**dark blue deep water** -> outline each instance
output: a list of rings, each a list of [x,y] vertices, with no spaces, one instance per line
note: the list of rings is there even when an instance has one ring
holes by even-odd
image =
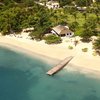
[[[66,72],[63,70],[61,71],[57,74],[52,77],[49,76],[45,74],[50,68],[53,64],[48,64],[43,62],[45,61],[38,60],[40,59],[30,57],[24,54],[23,54],[10,50],[0,47],[0,100],[100,100],[100,80],[87,77],[87,76],[77,73]]]

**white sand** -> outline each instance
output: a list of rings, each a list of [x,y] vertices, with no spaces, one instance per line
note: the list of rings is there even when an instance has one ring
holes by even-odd
[[[2,45],[6,44],[6,46],[13,45],[13,46],[22,48],[31,52],[32,52],[45,56],[45,57],[49,57],[55,59],[62,60],[67,57],[70,56],[74,56],[74,59],[73,57],[72,61],[68,64],[71,65],[76,68],[83,70],[85,69],[97,71],[100,71],[100,56],[93,56],[92,54],[93,52],[92,47],[92,43],[81,43],[81,42],[75,47],[73,41],[72,43],[73,39],[69,40],[71,39],[64,38],[62,43],[61,44],[57,44],[51,45],[45,44],[44,40],[40,41],[31,40],[23,38],[19,38],[8,36],[1,36],[0,39],[0,45]],[[88,48],[88,52],[82,52],[81,48],[86,48],[86,47]],[[70,45],[71,45],[75,48],[72,50],[69,50],[68,47]]]

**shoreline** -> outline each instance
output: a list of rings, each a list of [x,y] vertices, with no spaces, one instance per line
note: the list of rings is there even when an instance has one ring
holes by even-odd
[[[33,58],[35,57],[36,59],[42,60],[44,62],[46,61],[47,64],[51,64],[52,63],[52,64],[56,64],[59,63],[61,60],[58,59],[52,58],[48,56],[42,55],[35,52],[33,52],[21,47],[16,46],[11,44],[4,43],[0,44],[0,47],[6,48],[12,50],[12,51],[18,52],[18,53],[21,53]],[[0,42],[1,43],[1,42]]]
[[[96,70],[91,68],[92,69],[88,68],[83,68],[83,66],[76,66],[70,63],[67,68],[67,70],[65,66],[65,69],[65,71],[66,69],[68,73],[69,72],[74,73],[72,72],[82,74],[86,76],[87,77],[93,78],[100,79],[100,70]],[[70,66],[70,64],[71,64],[71,65]],[[72,67],[72,65],[73,65],[73,66]]]
[[[46,44],[42,41],[38,42],[33,40],[22,39],[18,39],[18,38],[2,36],[1,38],[0,36],[0,45],[4,47],[6,47],[12,50],[16,50],[23,53],[28,55],[32,57],[36,57],[44,61],[45,61],[50,64],[50,63],[55,64],[59,63],[59,61],[63,60],[65,57],[70,56],[74,56],[74,57],[70,63],[66,66],[65,65],[65,70],[68,67],[72,67],[70,68],[77,70],[75,71],[79,71],[79,73],[88,74],[90,73],[91,74],[95,75],[96,74],[99,78],[100,74],[97,73],[100,72],[100,66],[99,61],[100,63],[100,57],[98,56],[96,57],[89,54],[90,52],[89,53],[85,53],[81,51],[80,51],[79,47],[80,47],[81,44],[77,46],[78,47],[73,50],[69,50],[65,44],[65,43],[57,45],[50,45]],[[79,51],[76,50],[78,50],[79,48]],[[52,69],[52,66],[51,67]]]

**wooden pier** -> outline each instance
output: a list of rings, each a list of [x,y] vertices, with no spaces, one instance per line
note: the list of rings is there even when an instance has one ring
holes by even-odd
[[[50,75],[50,76],[58,72],[59,71],[72,60],[73,57],[71,56],[69,57],[67,57],[63,60],[57,65],[47,72],[46,74]]]

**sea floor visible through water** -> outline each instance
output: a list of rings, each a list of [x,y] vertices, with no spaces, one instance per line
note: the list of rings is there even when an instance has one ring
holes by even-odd
[[[56,64],[52,63],[48,64],[47,62],[42,60],[38,58],[31,57],[25,54],[2,47],[0,47],[0,100],[100,100],[100,79],[93,78],[83,74],[77,72],[73,72],[65,70],[63,70],[59,72],[53,76],[50,76],[46,75],[46,73],[51,67],[55,65]]]

